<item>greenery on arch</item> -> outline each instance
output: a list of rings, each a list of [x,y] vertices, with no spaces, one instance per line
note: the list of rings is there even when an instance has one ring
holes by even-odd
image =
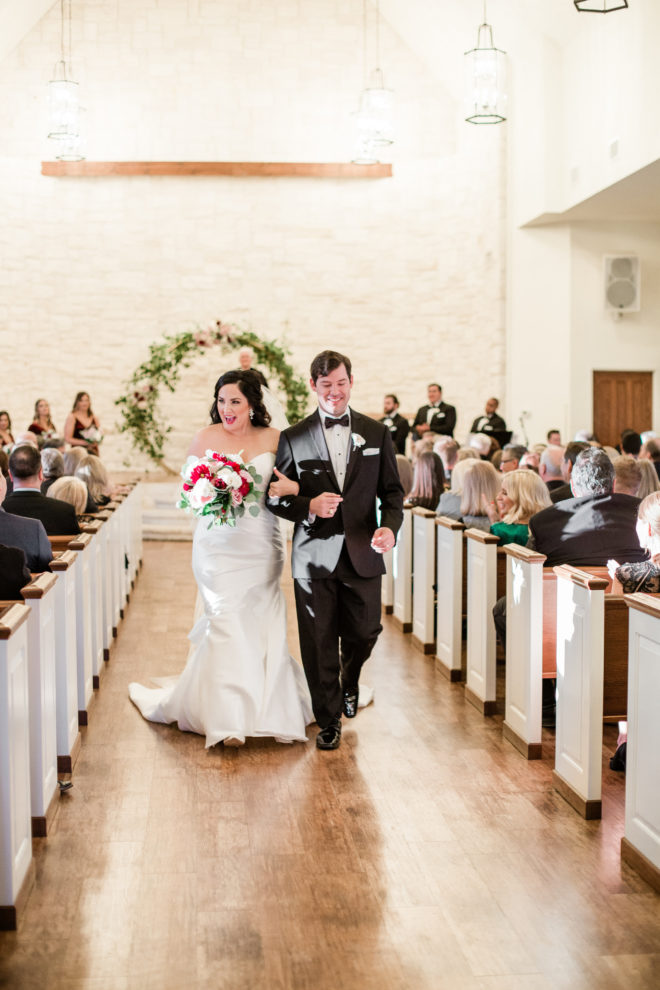
[[[255,353],[255,363],[265,367],[287,397],[286,414],[290,423],[299,422],[306,414],[308,388],[305,379],[297,375],[287,360],[288,350],[276,342],[262,339],[252,331],[243,330],[233,324],[216,321],[205,330],[197,329],[166,336],[161,341],[150,345],[148,359],[139,366],[127,382],[125,394],[115,401],[121,412],[120,433],[129,433],[134,447],[162,467],[167,467],[164,462],[164,449],[167,436],[171,429],[163,420],[159,410],[160,391],[164,388],[174,393],[183,369],[189,366],[195,357],[210,350],[219,348],[223,354],[248,345]]]

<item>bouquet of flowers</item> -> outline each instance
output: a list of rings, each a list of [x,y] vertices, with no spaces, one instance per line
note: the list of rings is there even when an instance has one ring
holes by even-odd
[[[97,445],[101,443],[103,439],[103,435],[99,429],[94,425],[80,431],[80,435],[88,444],[92,445],[96,444]]]
[[[240,454],[226,455],[207,449],[203,457],[189,456],[182,469],[183,486],[177,506],[199,517],[210,516],[209,529],[213,524],[235,526],[237,519],[244,515],[246,507],[253,517],[259,514],[259,493],[254,486],[263,480],[253,466],[244,464]]]

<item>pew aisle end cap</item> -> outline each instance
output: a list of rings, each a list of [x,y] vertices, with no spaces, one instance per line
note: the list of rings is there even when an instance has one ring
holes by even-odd
[[[23,622],[26,621],[31,610],[25,603],[5,602],[0,601],[0,640],[8,639]]]
[[[606,590],[609,586],[611,582],[607,579],[594,576],[587,571],[570,565],[560,565],[552,568],[558,578],[562,578],[589,590]]]
[[[44,572],[34,579],[27,585],[20,589],[24,599],[41,599],[53,586],[57,579],[57,575],[49,572]]]
[[[86,521],[81,524],[81,528],[84,533],[89,533],[94,534],[98,533],[101,528],[103,524],[104,520],[98,520]]]
[[[436,526],[442,526],[451,530],[465,530],[465,524],[458,520],[453,519],[447,516],[438,516],[435,521]]]
[[[499,537],[495,535],[476,528],[470,528],[465,530],[465,537],[484,544],[499,544]]]
[[[52,571],[65,571],[76,562],[76,555],[74,551],[68,549],[61,552],[57,552],[50,563],[50,567]]]
[[[624,599],[627,606],[660,619],[660,595],[656,595],[638,592],[633,594],[625,594]]]
[[[524,562],[533,563],[539,562],[544,563],[548,558],[537,551],[527,547],[512,543],[504,546],[503,549],[506,554]]]
[[[92,539],[93,534],[85,532],[77,536],[72,537],[68,544],[68,548],[72,550],[83,550],[87,548]]]
[[[414,506],[412,509],[412,514],[424,517],[435,517],[435,511],[427,509],[420,506]]]

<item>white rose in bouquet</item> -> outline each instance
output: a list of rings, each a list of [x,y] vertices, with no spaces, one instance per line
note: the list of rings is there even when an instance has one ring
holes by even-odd
[[[191,475],[194,468],[203,460],[193,455],[189,455],[180,472],[182,478],[189,483],[191,482]]]
[[[189,500],[190,506],[194,509],[200,509],[214,500],[217,494],[217,491],[213,484],[206,478],[202,478],[197,481],[189,495]]]

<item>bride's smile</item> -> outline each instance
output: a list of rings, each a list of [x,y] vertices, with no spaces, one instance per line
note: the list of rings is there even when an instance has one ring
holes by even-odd
[[[220,389],[217,400],[217,408],[223,427],[230,432],[239,434],[247,431],[251,428],[250,417],[250,407],[247,399],[236,384],[227,384]]]

